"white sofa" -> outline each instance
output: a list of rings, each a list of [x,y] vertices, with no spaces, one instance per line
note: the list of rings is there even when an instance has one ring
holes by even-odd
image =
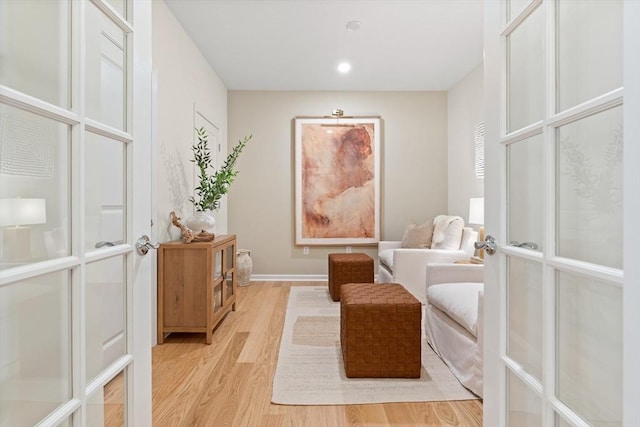
[[[465,264],[429,264],[426,270],[426,296],[427,300],[424,319],[426,337],[427,341],[462,384],[478,396],[483,397],[483,366],[482,359],[484,272],[483,265]]]
[[[474,243],[477,239],[478,233],[470,227],[463,227],[459,248],[455,250],[420,248],[401,248],[401,241],[380,241],[378,248],[378,283],[400,283],[418,299],[424,304],[426,300],[425,290],[426,268],[428,263],[451,262],[459,260],[469,260],[475,252]]]

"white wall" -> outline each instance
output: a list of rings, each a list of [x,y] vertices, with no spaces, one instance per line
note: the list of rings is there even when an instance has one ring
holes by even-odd
[[[277,92],[229,91],[229,147],[245,135],[253,134],[253,139],[242,154],[238,163],[239,175],[229,191],[229,231],[238,235],[238,246],[252,250],[253,275],[322,275],[327,273],[327,254],[333,252],[345,252],[345,247],[311,247],[308,255],[303,255],[303,247],[295,246],[294,225],[294,160],[293,120],[295,116],[323,116],[338,108],[343,109],[346,115],[379,115],[383,118],[381,160],[381,239],[386,240],[401,240],[406,224],[412,221],[421,223],[447,211],[447,92]],[[352,248],[375,256],[378,247]]]
[[[180,231],[171,224],[169,215],[172,210],[184,219],[193,213],[193,207],[187,199],[193,194],[195,177],[194,166],[190,161],[192,157],[191,147],[194,142],[195,111],[199,112],[220,130],[221,157],[226,156],[227,126],[227,91],[223,83],[162,0],[153,1],[153,62],[154,70],[157,74],[157,98],[158,112],[157,135],[157,238],[162,242],[180,238]],[[227,228],[226,203],[224,203],[216,214],[218,234],[226,233]]]
[[[447,116],[448,138],[448,214],[453,215],[459,215],[468,222],[469,198],[484,197],[484,181],[475,177],[475,147],[474,136],[476,125],[484,120],[483,97],[483,66],[481,64],[452,88],[448,91],[448,112]]]

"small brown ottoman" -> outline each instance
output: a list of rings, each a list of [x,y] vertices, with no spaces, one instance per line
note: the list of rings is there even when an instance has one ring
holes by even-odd
[[[349,283],[372,283],[374,280],[374,260],[366,254],[362,253],[333,253],[328,255],[328,286],[333,301],[340,301],[340,288],[342,284]]]
[[[350,378],[360,377],[375,378],[419,378],[421,369],[421,319],[422,310],[421,303],[401,285],[396,283],[377,284],[373,283],[351,283],[341,286],[341,346],[346,376]]]

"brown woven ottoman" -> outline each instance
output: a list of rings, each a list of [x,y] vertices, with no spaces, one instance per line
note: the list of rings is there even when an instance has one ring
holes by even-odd
[[[374,260],[366,254],[362,253],[333,253],[328,255],[328,286],[333,301],[340,301],[340,288],[342,284],[349,283],[372,283],[374,280]]]
[[[358,377],[381,378],[419,378],[421,369],[421,303],[401,285],[396,283],[375,284],[371,283],[351,283],[341,286],[341,345],[346,376],[351,378]]]

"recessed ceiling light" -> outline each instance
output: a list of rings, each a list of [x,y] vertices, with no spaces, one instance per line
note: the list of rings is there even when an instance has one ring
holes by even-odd
[[[361,23],[362,22],[358,21],[353,20],[355,21],[350,21],[346,24],[346,28],[350,31],[356,31],[360,29],[361,27]]]
[[[351,66],[350,64],[346,62],[343,62],[338,65],[337,70],[341,73],[345,74],[349,72],[351,68]]]

